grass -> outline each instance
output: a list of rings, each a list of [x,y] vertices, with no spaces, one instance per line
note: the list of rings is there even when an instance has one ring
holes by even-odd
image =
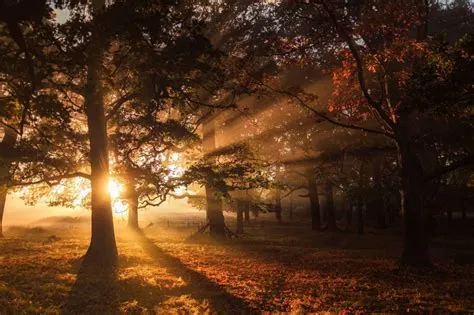
[[[308,232],[307,227],[295,224],[280,226],[267,224],[264,229],[247,229],[247,233],[243,238],[217,243],[205,238],[185,239],[192,233],[191,229],[170,229],[155,225],[147,228],[142,236],[133,234],[121,227],[117,227],[117,243],[120,255],[118,268],[111,270],[86,270],[81,267],[81,259],[87,248],[89,235],[84,228],[69,225],[65,228],[54,226],[33,229],[15,228],[6,231],[7,238],[0,240],[0,314],[36,314],[95,314],[130,313],[136,314],[215,313],[291,312],[295,313],[308,312],[460,312],[474,309],[474,265],[470,263],[457,263],[444,247],[434,248],[436,268],[423,270],[398,270],[395,260],[400,250],[400,239],[395,233],[368,234],[364,236],[336,233]]]

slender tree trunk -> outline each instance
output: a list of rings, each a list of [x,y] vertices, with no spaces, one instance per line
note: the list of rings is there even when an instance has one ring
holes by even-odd
[[[136,231],[140,230],[138,222],[138,206],[139,204],[138,195],[132,182],[127,185],[127,191],[128,213],[128,227],[133,230],[137,230]]]
[[[333,186],[331,182],[327,180],[324,186],[325,196],[325,208],[327,215],[327,229],[331,231],[335,231],[337,229],[335,213],[334,207],[333,192]]]
[[[319,195],[317,182],[312,178],[311,177],[308,181],[308,185],[310,204],[311,212],[312,226],[312,230],[320,230],[321,228],[321,219],[320,208]]]
[[[399,156],[401,172],[401,202],[404,226],[404,246],[401,261],[403,265],[418,266],[426,266],[430,264],[428,252],[427,221],[427,216],[423,208],[423,193],[424,183],[423,179],[424,173],[420,162],[416,154],[409,144],[399,140]]]
[[[371,206],[375,213],[377,217],[377,221],[376,228],[383,229],[387,228],[386,217],[386,211],[385,207],[383,190],[382,175],[382,156],[379,155],[374,158],[373,169],[374,191],[372,194]]]
[[[365,184],[365,173],[364,166],[365,166],[363,161],[361,161],[359,172],[359,191],[357,195],[357,231],[359,235],[365,234],[364,233],[364,213],[363,209],[364,203],[363,193],[365,190],[366,185]]]
[[[244,219],[245,223],[250,224],[250,202],[247,197],[244,202]]]
[[[349,229],[352,224],[353,212],[353,203],[350,199],[346,205],[346,230],[350,230]]]
[[[129,200],[128,203],[128,227],[132,229],[133,230],[140,230],[138,222],[138,204],[137,200],[133,199],[135,200]]]
[[[245,205],[243,200],[237,200],[236,213],[237,211],[237,218],[236,233],[239,234],[243,234],[244,232],[244,224],[243,215],[244,209],[243,209]]]
[[[85,97],[85,106],[87,118],[90,147],[91,181],[91,208],[92,212],[91,219],[91,242],[85,257],[85,263],[91,263],[103,265],[111,265],[115,264],[117,257],[117,250],[115,238],[113,218],[110,195],[108,190],[109,174],[108,140],[107,135],[107,128],[106,124],[102,81],[100,75],[103,52],[101,40],[98,35],[99,33],[97,25],[93,32],[87,58],[87,79]],[[96,13],[105,6],[104,0],[100,1],[94,1],[94,12]]]
[[[1,239],[4,235],[3,234],[3,218],[6,201],[7,193],[8,192],[7,187],[6,185],[0,185],[0,237]]]
[[[362,197],[360,196],[358,197],[357,206],[357,227],[357,231],[359,235],[365,234],[364,233],[364,224],[365,226],[364,220],[363,201]]]
[[[280,189],[276,189],[275,194],[275,216],[278,224],[282,224],[282,210],[281,197],[281,193]]]
[[[0,237],[3,237],[3,220],[4,212],[6,204],[6,200],[8,192],[8,183],[10,174],[11,166],[12,165],[8,158],[2,161],[2,154],[5,153],[11,152],[14,148],[17,138],[17,134],[13,131],[6,127],[4,129],[4,136],[0,145]]]
[[[206,196],[206,213],[210,229],[210,235],[213,237],[224,238],[226,234],[225,229],[225,222],[222,207],[222,202],[217,190],[208,183],[205,188]],[[216,149],[215,128],[214,117],[211,115],[203,124],[203,147],[205,155],[212,153]],[[208,158],[208,163],[215,163],[214,159]]]

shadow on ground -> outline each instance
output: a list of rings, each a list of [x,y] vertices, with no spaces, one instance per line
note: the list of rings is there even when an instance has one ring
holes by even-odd
[[[62,310],[62,314],[105,314],[118,313],[119,309],[119,298],[118,291],[117,270],[115,267],[101,268],[94,268],[86,266],[81,266],[78,273],[76,282],[74,283],[67,301]]]
[[[136,274],[125,279],[120,277],[120,273],[129,268],[139,269],[144,266],[144,262],[138,258],[132,258],[124,256],[119,256],[119,262],[117,266],[106,268],[95,266],[88,266],[82,265],[78,271],[77,278],[61,311],[61,314],[117,314],[122,313],[141,314],[153,312],[159,313],[158,306],[169,297],[176,294],[176,289],[165,288],[158,285],[152,285],[143,280],[143,278]]]
[[[188,296],[203,303],[207,303],[209,307],[208,311],[212,313],[235,314],[248,314],[254,312],[244,300],[229,293],[223,288],[200,273],[186,266],[177,258],[170,255],[155,244],[142,233],[138,232],[133,235],[145,252],[153,258],[157,263],[166,268],[170,273],[183,279],[187,285],[174,293]]]
[[[148,282],[141,276],[134,274],[129,277],[124,277],[128,270],[140,271],[148,268],[147,263],[138,257],[120,256],[117,267],[80,266],[76,280],[61,310],[61,314],[107,314],[130,313],[134,314],[151,313],[178,313],[182,312],[232,314],[247,314],[255,312],[243,300],[231,294],[217,284],[211,281],[200,273],[187,267],[179,259],[168,254],[141,233],[134,233],[132,238],[153,261],[153,265],[160,269],[172,279],[161,279],[171,281],[181,278],[182,284],[178,283],[174,286],[167,286],[160,282],[156,283]]]

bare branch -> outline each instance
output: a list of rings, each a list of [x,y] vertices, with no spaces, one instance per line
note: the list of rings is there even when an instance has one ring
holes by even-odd
[[[276,89],[270,86],[260,82],[261,85],[275,92],[286,95],[291,98],[295,99],[302,107],[312,112],[316,116],[328,122],[337,126],[350,129],[357,130],[369,133],[383,135],[394,139],[394,134],[385,131],[368,128],[361,126],[341,122],[333,118],[329,117],[326,113],[319,111],[315,109],[309,105],[300,97],[288,91]]]

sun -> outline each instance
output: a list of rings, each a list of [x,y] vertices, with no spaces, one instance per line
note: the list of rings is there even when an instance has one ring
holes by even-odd
[[[128,211],[128,207],[127,203],[123,200],[120,199],[122,193],[124,189],[123,184],[122,184],[114,178],[110,178],[109,181],[108,186],[108,190],[111,198],[112,208],[114,215],[118,217],[123,217]]]
[[[119,198],[121,193],[123,190],[123,186],[120,182],[113,178],[110,178],[108,184],[108,190],[112,199],[117,199]]]

